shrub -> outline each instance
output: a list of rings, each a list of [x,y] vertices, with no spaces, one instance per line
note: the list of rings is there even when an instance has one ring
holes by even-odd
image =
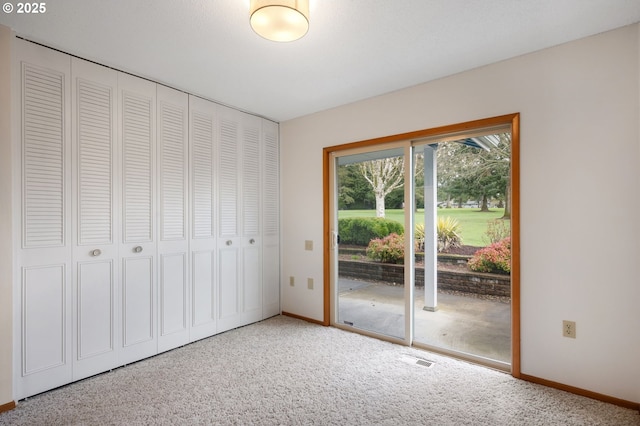
[[[449,217],[444,218],[439,218],[437,227],[438,241],[437,248],[438,252],[445,252],[452,247],[459,247],[462,243],[462,239],[459,233],[460,231],[460,226],[458,221]],[[415,230],[416,250],[423,251],[425,243],[425,228],[423,223],[417,223]]]
[[[424,223],[417,223],[415,226],[415,231],[414,236],[415,238],[416,250],[420,251],[424,251],[425,239],[425,230]]]
[[[460,247],[462,243],[462,239],[459,233],[460,231],[460,225],[457,220],[447,216],[446,218],[438,218],[437,227],[437,238],[438,242],[437,247],[438,252],[445,252],[454,247]]]
[[[510,237],[510,223],[508,220],[500,219],[496,219],[491,221],[487,224],[487,230],[485,234],[484,240],[488,242],[488,244],[492,244],[502,240],[505,238]]]
[[[510,237],[508,237],[477,251],[468,263],[471,270],[479,272],[499,273],[504,274],[510,274],[511,258],[511,252]]]
[[[393,263],[402,264],[404,261],[404,237],[395,233],[392,233],[382,238],[372,239],[369,244],[366,250],[366,254],[370,259],[386,263]]]
[[[404,229],[403,225],[395,221],[383,218],[344,218],[338,220],[338,231],[341,243],[346,244],[350,244],[363,246],[367,246],[372,239],[381,238],[393,233],[404,234]]]

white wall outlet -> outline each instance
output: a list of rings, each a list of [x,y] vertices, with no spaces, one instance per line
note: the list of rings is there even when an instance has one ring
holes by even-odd
[[[294,276],[290,276],[289,279],[289,284],[290,286],[294,286],[295,285],[295,281]]]
[[[311,240],[305,240],[305,250],[308,251],[313,251],[313,241]]]
[[[313,290],[314,285],[314,281],[313,278],[308,278],[307,281],[308,288],[309,290]]]
[[[572,338],[576,338],[576,323],[573,321],[563,320],[563,336],[566,337]]]

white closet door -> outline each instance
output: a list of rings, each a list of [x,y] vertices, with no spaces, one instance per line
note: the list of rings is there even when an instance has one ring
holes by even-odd
[[[242,196],[241,208],[242,226],[242,319],[243,325],[262,320],[263,295],[262,290],[262,237],[261,228],[262,224],[261,209],[261,185],[262,171],[261,144],[262,120],[258,117],[247,114],[241,114],[241,138],[242,160],[241,174]]]
[[[73,379],[78,380],[118,366],[118,342],[120,338],[118,315],[118,237],[115,205],[116,195],[116,112],[117,72],[108,68],[74,58],[72,59],[73,167],[73,255],[74,358]]]
[[[120,247],[121,267],[121,317],[123,334],[122,339],[121,361],[125,364],[157,353],[157,310],[156,260],[157,252],[156,227],[156,149],[155,128],[156,84],[119,72],[118,77],[119,126],[118,124],[121,155],[120,163],[122,184],[121,193],[121,210],[122,234]]]
[[[158,243],[159,269],[158,279],[159,293],[158,351],[164,351],[189,343],[188,319],[190,310],[189,303],[189,253],[187,201],[188,192],[187,185],[188,179],[187,170],[188,166],[187,133],[188,95],[161,85],[157,85],[158,155],[158,167],[160,234]]]
[[[190,337],[191,341],[214,335],[217,330],[217,277],[216,262],[217,258],[216,243],[216,194],[215,190],[216,148],[216,132],[217,106],[213,103],[190,95],[189,100],[190,130],[189,134],[191,159],[190,164],[190,196],[192,225],[190,241],[191,257],[191,296]]]
[[[263,250],[263,318],[271,317],[280,313],[280,252],[279,237],[280,233],[279,204],[279,143],[278,124],[267,120],[263,120],[262,134],[263,166],[262,184]]]
[[[219,215],[218,220],[218,257],[219,273],[218,280],[219,286],[218,307],[218,323],[219,331],[223,331],[243,325],[242,314],[243,309],[242,290],[242,245],[240,225],[240,201],[242,196],[240,183],[241,157],[241,113],[226,107],[219,107],[218,136],[218,159],[217,163]]]
[[[72,378],[71,227],[71,181],[69,172],[71,167],[70,90],[70,57],[27,42],[16,40],[14,46],[16,50],[14,105],[15,117],[14,164],[18,165],[14,179],[14,198],[19,209],[14,217],[17,248],[17,266],[15,272],[14,306],[15,318],[14,348],[15,398],[20,399],[68,383]]]

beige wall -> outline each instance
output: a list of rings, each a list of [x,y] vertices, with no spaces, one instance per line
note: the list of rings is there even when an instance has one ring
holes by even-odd
[[[299,283],[309,276],[322,283],[322,147],[517,112],[521,112],[521,357],[523,373],[635,402],[640,402],[640,350],[639,219],[640,206],[639,75],[639,26],[631,26],[327,111],[281,123],[283,229],[282,310],[321,321],[323,300],[321,285],[310,291],[304,285],[289,287],[287,278],[294,275]],[[561,337],[562,319],[577,321],[577,340]],[[315,241],[315,252],[303,250],[306,238]]]
[[[11,186],[11,114],[10,107],[11,41],[11,32],[9,28],[0,25],[0,405],[13,401],[12,388],[12,246]]]

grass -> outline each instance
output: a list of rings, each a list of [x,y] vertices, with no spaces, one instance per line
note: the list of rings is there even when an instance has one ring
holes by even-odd
[[[476,208],[452,208],[450,209],[437,209],[438,217],[451,217],[459,222],[463,244],[473,246],[487,246],[486,238],[487,224],[491,221],[502,217],[505,209],[493,208],[488,212],[481,212]],[[341,210],[339,213],[339,218],[354,217],[375,217],[375,210]],[[404,224],[404,210],[398,209],[388,209],[386,212],[386,218]],[[423,210],[419,209],[416,217],[416,221],[420,221]]]

